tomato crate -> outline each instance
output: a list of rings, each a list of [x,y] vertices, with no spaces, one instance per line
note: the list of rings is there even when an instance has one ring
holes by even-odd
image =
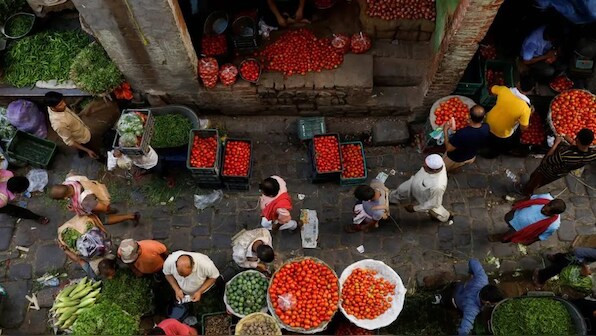
[[[362,156],[362,160],[363,170],[364,175],[360,177],[343,177],[343,175],[340,175],[340,185],[345,186],[350,186],[363,184],[367,179],[368,175],[367,174],[367,166],[365,153],[363,144],[359,141],[353,141],[349,142],[340,142],[340,152],[342,159],[342,165],[343,169],[342,174],[346,171],[346,166],[344,158],[344,154],[342,146],[347,145],[358,145],[360,148]]]
[[[124,109],[121,114],[121,118],[125,113],[130,113],[139,112],[147,116],[143,130],[143,133],[141,137],[141,141],[138,147],[123,147],[119,145],[120,134],[117,131],[113,143],[113,148],[118,150],[126,155],[144,155],[149,153],[149,148],[150,144],[154,131],[154,118],[152,113],[150,109]]]
[[[193,176],[210,176],[219,178],[219,174],[221,167],[222,147],[221,142],[219,136],[218,130],[214,129],[194,129],[190,131],[189,138],[189,143],[186,164],[187,167]],[[195,135],[203,139],[209,138],[215,136],[217,140],[217,144],[215,160],[213,167],[206,168],[202,168],[196,167],[191,166],[190,162],[192,155],[194,140]]]
[[[473,96],[480,90],[484,82],[483,77],[482,70],[479,57],[474,57],[464,72],[462,77],[457,85],[455,90],[453,93],[454,95]]]
[[[484,84],[480,91],[479,104],[485,107],[493,107],[496,103],[496,96],[490,94],[489,89],[489,84],[487,80],[487,74],[488,70],[503,72],[504,80],[504,86],[513,87],[515,84],[513,73],[513,64],[509,62],[505,61],[497,60],[488,60],[485,62],[483,74],[484,80]]]
[[[250,184],[248,183],[223,183],[223,186],[228,190],[234,191],[232,190],[239,191],[249,191],[250,189]]]
[[[335,133],[326,133],[326,134],[313,135],[313,141],[310,142],[308,147],[309,155],[311,158],[311,165],[312,171],[311,180],[313,183],[326,182],[335,182],[339,181],[341,173],[343,169],[341,159],[341,151],[340,146],[339,135]],[[317,168],[316,163],[316,159],[317,155],[314,147],[314,143],[317,138],[325,137],[326,136],[331,136],[336,138],[337,143],[338,147],[339,163],[339,169],[337,170],[326,172],[320,172]]]
[[[248,139],[240,139],[228,138],[224,144],[222,152],[222,157],[223,157],[221,165],[221,177],[222,181],[226,184],[233,184],[231,185],[242,184],[240,185],[248,184],[252,173],[252,162],[253,158],[252,145],[252,141]],[[249,159],[248,170],[246,175],[228,175],[224,174],[224,170],[226,161],[226,149],[232,142],[243,142],[249,144]]]
[[[55,143],[35,136],[31,134],[17,130],[7,147],[7,153],[10,158],[25,162],[37,167],[43,168],[47,168],[50,164],[54,156],[57,147]]]
[[[310,117],[304,118],[299,119],[297,123],[298,127],[298,136],[300,140],[308,140],[312,139],[315,135],[324,134],[326,133],[326,126],[324,117]]]

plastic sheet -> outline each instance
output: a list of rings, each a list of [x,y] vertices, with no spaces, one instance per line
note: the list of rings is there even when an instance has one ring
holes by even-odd
[[[537,6],[544,9],[551,7],[567,18],[569,20],[575,24],[583,24],[596,22],[596,0],[536,0]]]

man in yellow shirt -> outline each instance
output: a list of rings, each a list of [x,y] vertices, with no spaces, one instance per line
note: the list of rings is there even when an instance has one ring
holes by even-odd
[[[48,108],[49,119],[52,127],[62,139],[66,145],[76,148],[81,153],[85,153],[90,157],[94,159],[99,158],[95,152],[84,145],[89,143],[91,139],[91,133],[89,128],[66,104],[61,93],[53,91],[50,91],[45,94],[45,102]]]
[[[497,100],[495,106],[487,113],[486,122],[490,128],[488,144],[488,152],[484,156],[490,158],[494,158],[500,154],[507,153],[519,145],[520,131],[527,129],[533,108],[527,94],[533,90],[535,84],[534,80],[529,77],[523,77],[516,87],[511,88],[495,85],[490,88],[492,94],[497,95]]]

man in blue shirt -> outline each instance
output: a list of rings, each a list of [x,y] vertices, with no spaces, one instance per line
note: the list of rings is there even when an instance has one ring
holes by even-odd
[[[533,279],[534,284],[539,288],[549,279],[559,274],[564,268],[573,263],[582,265],[582,275],[587,276],[592,273],[586,263],[588,263],[596,261],[596,248],[588,248],[580,247],[574,249],[573,253],[559,253],[552,255],[548,255],[547,258],[551,263],[551,265],[541,270],[537,269],[534,270]]]
[[[445,140],[446,152],[443,158],[446,169],[448,173],[455,171],[463,166],[467,164],[473,163],[476,157],[478,150],[483,147],[490,134],[490,130],[489,125],[483,122],[485,114],[484,108],[479,105],[474,105],[469,112],[469,123],[466,127],[462,128],[450,136],[448,134],[450,127],[449,121],[443,125],[444,135]]]
[[[473,258],[469,262],[469,272],[472,278],[464,283],[458,282],[451,284],[445,292],[440,295],[436,295],[436,303],[440,302],[450,308],[457,308],[463,315],[458,331],[458,335],[468,335],[473,328],[475,319],[482,309],[483,305],[488,304],[494,304],[504,299],[500,290],[494,285],[490,285],[486,274],[478,259]]]
[[[521,56],[523,63],[529,67],[533,76],[538,80],[547,81],[565,68],[563,63],[560,59],[561,50],[559,45],[563,39],[563,33],[562,28],[554,25],[541,26],[528,35],[522,44],[521,51]]]

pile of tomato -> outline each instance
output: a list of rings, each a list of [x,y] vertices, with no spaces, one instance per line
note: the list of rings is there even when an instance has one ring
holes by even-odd
[[[479,48],[479,52],[481,57],[486,60],[491,60],[496,59],[497,55],[497,51],[495,46],[491,44],[481,44]]]
[[[341,159],[339,151],[339,142],[337,137],[332,135],[328,135],[324,136],[318,136],[313,139],[314,151],[314,158],[316,170],[321,173],[336,172],[341,170]]]
[[[222,175],[229,176],[248,176],[250,167],[251,151],[251,146],[249,142],[245,141],[237,141],[233,140],[231,141],[227,141],[225,146],[223,170]]]
[[[596,133],[596,96],[587,91],[574,89],[562,92],[554,98],[551,104],[551,116],[552,122],[557,134],[566,134],[573,138],[582,128],[589,128]]]
[[[221,81],[225,86],[229,86],[234,84],[236,82],[238,73],[238,69],[232,64],[223,64],[219,72],[219,77]]]
[[[368,269],[356,268],[348,277],[342,287],[342,306],[346,313],[354,316],[359,319],[374,319],[381,315],[391,307],[395,293],[395,285],[383,278],[378,276],[376,271]]]
[[[296,74],[304,75],[308,72],[319,72],[323,70],[329,70],[337,68],[343,61],[343,54],[335,52],[335,48],[331,46],[329,39],[319,39],[309,30],[303,28],[301,29],[288,31],[281,35],[278,40],[266,47],[259,55],[266,61],[268,70],[281,72],[285,75],[290,76]]]
[[[506,84],[505,81],[504,72],[502,71],[496,71],[488,68],[485,75],[487,83],[487,87],[490,89],[493,85],[498,85],[502,86]]]
[[[352,35],[350,45],[352,52],[356,54],[360,54],[365,52],[369,50],[371,48],[372,44],[370,37],[362,32]]]
[[[270,285],[268,294],[276,316],[284,323],[293,328],[313,329],[330,320],[337,309],[339,300],[339,293],[338,278],[329,267],[318,261],[311,259],[305,259],[300,261],[290,262],[279,269],[274,275]]]
[[[201,44],[202,53],[206,56],[216,56],[225,54],[227,51],[227,41],[225,35],[221,34],[221,35],[208,36],[208,35],[203,36]]]
[[[453,97],[441,103],[437,109],[435,110],[436,122],[435,122],[437,126],[442,126],[446,122],[450,121],[452,117],[455,119],[456,129],[460,129],[466,126],[469,115],[469,108],[462,100],[457,97]]]
[[[522,131],[521,136],[520,142],[524,144],[539,145],[543,143],[546,136],[545,134],[544,127],[543,123],[540,117],[537,113],[533,113],[530,118],[529,127],[524,131]]]
[[[564,75],[562,75],[557,77],[551,81],[550,86],[554,91],[558,92],[562,92],[568,90],[572,88],[574,84],[574,82]]]
[[[209,137],[204,138],[197,135],[194,135],[193,143],[189,160],[191,166],[197,168],[211,168],[215,166],[215,164],[218,148],[218,140],[216,135]]]
[[[351,46],[351,38],[347,35],[339,33],[337,34],[333,34],[333,35],[330,41],[331,45],[335,50],[337,52],[342,54],[346,54],[350,50]]]
[[[219,68],[218,63],[216,59],[211,57],[207,57],[199,60],[199,65],[198,67],[199,75],[204,84],[208,88],[214,88],[217,83],[219,72]]]
[[[364,163],[364,159],[362,153],[362,148],[360,144],[341,144],[341,150],[342,162],[343,168],[341,176],[343,178],[354,178],[363,177],[365,169]]]
[[[252,82],[257,82],[260,76],[260,66],[259,64],[256,60],[250,59],[243,61],[240,66],[240,71],[241,77],[247,81]]]
[[[372,17],[377,17],[385,20],[404,19],[411,19],[413,20],[422,19],[434,21],[436,17],[436,9],[435,0],[367,0],[368,7],[367,14]]]

